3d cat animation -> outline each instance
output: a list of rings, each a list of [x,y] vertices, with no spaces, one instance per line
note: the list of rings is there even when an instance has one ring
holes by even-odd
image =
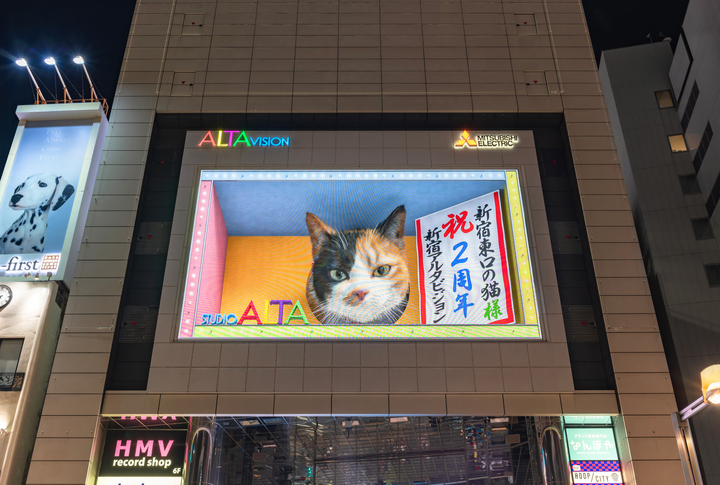
[[[406,209],[401,205],[394,210],[388,218],[372,229],[357,229],[338,231],[329,226],[312,213],[306,213],[306,222],[311,240],[313,264],[306,286],[306,294],[311,311],[323,325],[371,325],[394,324],[403,314],[409,299],[410,277],[405,254],[404,229]]]

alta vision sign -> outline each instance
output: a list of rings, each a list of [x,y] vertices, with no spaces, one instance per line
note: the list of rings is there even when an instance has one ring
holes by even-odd
[[[290,137],[264,136],[251,136],[243,130],[218,130],[216,131],[208,131],[198,145],[198,147],[209,147],[213,148],[232,147],[238,147],[242,148],[249,147],[290,147]]]

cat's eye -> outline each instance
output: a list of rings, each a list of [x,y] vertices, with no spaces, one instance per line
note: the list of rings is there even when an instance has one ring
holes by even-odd
[[[381,277],[385,276],[389,273],[391,266],[386,264],[378,267],[374,270],[373,275],[376,276]]]
[[[347,273],[344,273],[346,272],[339,270],[333,269],[329,271],[329,273],[331,278],[336,281],[342,281],[346,279],[347,279]]]

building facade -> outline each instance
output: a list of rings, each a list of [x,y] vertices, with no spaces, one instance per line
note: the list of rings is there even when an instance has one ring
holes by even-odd
[[[657,43],[603,52],[600,71],[611,120],[660,325],[679,407],[684,408],[696,399],[701,370],[719,361],[718,333],[715,318],[718,303],[717,274],[719,258],[715,209],[718,187],[717,145],[713,142],[713,126],[718,124],[715,100],[718,86],[713,73],[717,71],[717,53],[720,48],[720,39],[711,27],[718,14],[712,2],[690,1],[678,46],[673,54],[668,42]],[[690,419],[704,483],[718,483],[720,475],[716,462],[717,446],[714,432],[717,426],[717,409],[709,408]]]
[[[138,2],[50,378],[58,390],[46,396],[26,483],[104,483],[121,475],[138,484],[150,466],[170,483],[293,483],[490,483],[557,483],[604,478],[620,483],[681,483],[685,479],[670,415],[677,409],[621,170],[580,3],[560,1],[337,2]],[[350,230],[354,220],[369,221],[408,256],[409,289],[401,311],[408,324],[362,328],[324,319],[328,292],[292,286],[295,277],[304,285],[308,266],[282,266],[284,257],[318,265],[332,224]],[[440,318],[460,318],[458,285],[470,291],[469,284],[453,278],[452,308],[434,304],[431,267],[423,223],[433,227],[433,213],[490,195],[498,216],[489,230],[509,269],[501,283],[505,314],[475,316],[470,325],[441,325]],[[188,451],[173,459],[170,435],[139,435],[154,430],[188,430]],[[332,267],[327,276],[339,283],[349,279],[354,270]],[[380,279],[402,263],[377,264],[372,275]],[[282,241],[273,255],[259,238],[304,238]],[[459,217],[444,238],[471,232]],[[608,454],[583,454],[583,443],[591,453],[595,439]],[[367,290],[351,290],[355,302],[369,298]],[[370,325],[388,324],[381,315],[362,320]]]

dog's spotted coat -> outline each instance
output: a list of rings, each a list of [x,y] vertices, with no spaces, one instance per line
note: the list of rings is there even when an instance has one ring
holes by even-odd
[[[29,177],[21,184],[17,186],[8,206],[14,210],[23,211],[21,215],[0,237],[0,254],[42,253],[45,248],[45,241],[48,224],[48,216],[50,212],[58,209],[71,197],[76,189],[60,176],[48,173],[39,173]]]

